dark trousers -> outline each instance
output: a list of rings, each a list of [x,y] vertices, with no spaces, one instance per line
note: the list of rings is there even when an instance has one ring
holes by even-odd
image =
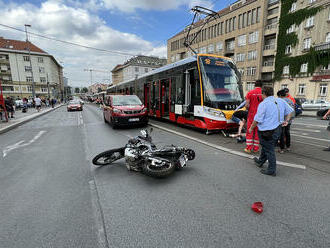
[[[275,130],[271,138],[272,139],[267,140],[262,137],[262,133],[258,130],[258,135],[260,140],[260,144],[262,148],[261,153],[259,159],[260,163],[264,164],[268,159],[268,171],[271,173],[276,172],[276,165],[275,146],[280,138],[281,132],[281,126],[280,126],[275,129]]]
[[[288,149],[290,146],[291,141],[290,132],[290,128],[291,124],[286,125],[288,126],[282,127],[282,130],[280,138],[280,147],[282,150],[285,148],[285,144]]]

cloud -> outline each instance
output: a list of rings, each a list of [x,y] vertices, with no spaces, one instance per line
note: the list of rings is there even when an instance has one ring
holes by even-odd
[[[39,6],[28,4],[17,4],[13,3],[5,5],[0,1],[0,6],[1,19],[0,23],[24,30],[24,24],[32,24],[28,32],[42,34],[59,39],[92,47],[115,51],[120,51],[132,54],[137,54],[154,55],[162,57],[166,57],[166,46],[155,47],[151,42],[147,41],[135,34],[121,32],[112,28],[106,24],[104,20],[97,16],[96,13],[91,13],[82,6],[66,4],[62,1],[51,0],[44,2]],[[64,71],[69,79],[69,84],[87,86],[90,82],[90,76],[88,72],[84,72],[85,68],[101,69],[110,71],[116,65],[130,58],[130,56],[119,56],[115,54],[86,49],[53,41],[30,35],[31,42],[55,57],[59,61],[64,62]],[[25,40],[25,34],[12,30],[4,28],[0,26],[1,37],[12,39]],[[104,73],[96,73],[93,76],[94,80],[102,80],[110,76]],[[84,4],[92,4],[96,6],[97,1],[92,0]]]
[[[103,0],[104,7],[110,9],[117,9],[123,12],[133,12],[138,9],[147,10],[154,10],[163,11],[177,9],[181,6],[185,5],[191,7],[197,5],[201,5],[208,8],[212,7],[211,1],[207,0],[165,0],[167,1],[161,0],[138,0],[140,1],[132,0]]]

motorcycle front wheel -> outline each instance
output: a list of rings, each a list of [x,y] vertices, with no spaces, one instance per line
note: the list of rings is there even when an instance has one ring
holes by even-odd
[[[161,178],[166,177],[173,173],[175,169],[175,164],[174,162],[168,163],[165,165],[161,167],[157,167],[152,165],[151,162],[147,161],[146,162],[142,164],[142,169],[145,174],[152,177]]]
[[[116,149],[112,149],[101,153],[97,155],[93,158],[92,163],[97,166],[101,166],[108,165],[114,162],[115,161],[120,159],[124,157],[124,152],[125,148],[118,148]]]

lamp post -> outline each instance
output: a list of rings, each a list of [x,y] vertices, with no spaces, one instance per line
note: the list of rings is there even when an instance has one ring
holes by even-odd
[[[49,87],[49,83],[48,72],[47,75],[47,83],[48,95],[48,99],[50,99],[50,92]]]
[[[29,59],[30,63],[31,72],[32,82],[32,97],[34,100],[35,96],[35,84],[33,75],[32,64],[31,58],[30,45],[28,40],[27,27],[31,27],[31,25],[27,24],[23,25],[25,26],[26,40],[28,48]]]

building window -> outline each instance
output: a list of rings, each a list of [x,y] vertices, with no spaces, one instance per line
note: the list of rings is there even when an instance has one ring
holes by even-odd
[[[330,42],[330,32],[326,34],[326,38],[325,42]]]
[[[308,28],[314,26],[314,16],[309,17],[306,21],[306,26],[304,27]]]
[[[39,67],[39,73],[45,73],[45,68],[43,67]]]
[[[295,11],[297,7],[297,3],[295,2],[293,2],[291,6],[290,12],[294,12]]]
[[[244,75],[244,68],[238,68],[238,70],[240,74],[240,75]]]
[[[254,89],[255,87],[255,83],[251,82],[247,82],[246,86],[246,90],[249,91]]]
[[[289,65],[285,66],[283,68],[283,73],[284,75],[288,75],[289,73]]]
[[[135,72],[139,72],[139,67],[135,67]]]
[[[301,65],[300,72],[305,73],[307,72],[308,67],[308,63],[305,63]]]
[[[258,42],[258,31],[256,31],[254,32],[249,34],[249,42],[250,44]]]
[[[302,48],[306,49],[310,49],[311,45],[311,38],[308,38],[304,39],[304,47]]]
[[[253,9],[252,12],[252,19],[251,23],[254,24],[256,23],[256,9]]]
[[[149,72],[148,71],[148,68],[145,68],[145,73]]]
[[[213,53],[214,51],[214,45],[212,44],[211,43],[208,47],[208,51],[209,53]]]
[[[41,88],[41,91],[44,92],[48,92],[48,89],[46,88]]]
[[[32,92],[32,86],[27,86],[27,90],[28,92]]]
[[[229,41],[226,45],[226,49],[230,51],[233,50],[234,50],[235,46],[235,42],[233,41]]]
[[[288,30],[287,28],[287,34],[289,34],[295,31],[296,27],[295,24],[292,24]]]
[[[38,57],[38,63],[43,63],[43,58],[42,57]]]
[[[242,36],[238,36],[238,46],[240,47],[241,46],[245,46],[246,44],[246,35],[240,35]]]
[[[242,27],[242,14],[240,14],[238,18],[238,29],[241,29]]]
[[[32,82],[33,81],[32,77],[26,77],[26,81],[28,82]]]
[[[25,71],[27,72],[31,72],[32,70],[31,66],[25,66]]]
[[[256,67],[247,67],[246,74],[247,75],[251,76],[249,75],[255,75],[256,73]]]
[[[305,91],[306,85],[304,84],[299,84],[298,89],[298,95],[305,95]]]
[[[23,60],[26,61],[30,61],[30,60],[29,56],[23,56]]]
[[[46,78],[44,77],[40,77],[40,82],[42,83],[46,83]]]
[[[328,88],[327,84],[320,84],[320,88],[319,95],[322,96],[327,96],[327,88]]]
[[[236,62],[243,62],[245,59],[245,53],[240,53],[236,54]]]
[[[171,56],[171,61],[172,63],[175,62],[175,56]]]
[[[256,60],[257,56],[257,51],[255,50],[251,51],[249,51],[248,54],[248,60]]]
[[[292,50],[292,49],[291,45],[288,45],[287,47],[286,45],[285,54],[291,54]]]
[[[281,89],[285,89],[289,87],[288,86],[287,84],[282,84],[281,87]]]
[[[251,25],[252,19],[252,12],[250,11],[248,11],[248,15],[247,19],[248,17],[247,24],[248,26]]]
[[[259,23],[260,22],[261,12],[261,7],[258,7],[257,10],[256,22]]]
[[[206,54],[206,47],[201,47],[200,49],[200,53],[205,54]]]
[[[216,42],[216,51],[221,51],[223,48],[223,43],[222,42],[218,42],[217,44]]]
[[[276,8],[274,8],[270,10],[268,10],[268,15],[272,15],[278,13],[279,9],[277,6]]]
[[[309,0],[309,2],[310,4],[315,2],[317,0]]]
[[[247,26],[247,14],[245,11],[243,14],[243,19],[242,26],[243,28]]]

